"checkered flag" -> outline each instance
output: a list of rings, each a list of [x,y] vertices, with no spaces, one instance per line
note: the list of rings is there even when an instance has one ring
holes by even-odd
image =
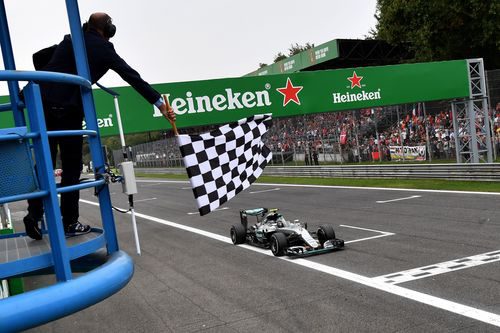
[[[262,141],[262,137],[271,125],[271,114],[257,115],[244,119],[232,124],[227,124],[214,131],[198,135],[181,135],[177,136],[180,149],[198,207],[201,216],[208,214],[243,190],[249,187],[261,174],[264,168],[272,158],[271,150]]]

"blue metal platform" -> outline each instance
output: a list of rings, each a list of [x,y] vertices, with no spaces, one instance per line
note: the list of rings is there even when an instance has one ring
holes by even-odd
[[[16,71],[4,0],[0,0],[0,42],[5,69],[0,72],[0,81],[6,81],[9,89],[10,103],[0,105],[0,112],[11,111],[15,126],[10,128],[0,123],[0,194],[0,204],[30,199],[39,198],[43,201],[45,214],[42,240],[32,240],[23,233],[0,235],[0,279],[37,274],[42,270],[53,272],[57,280],[56,284],[0,300],[0,332],[12,332],[28,329],[68,315],[101,301],[123,288],[133,276],[134,267],[132,259],[119,249],[106,174],[106,168],[101,145],[80,18],[77,0],[65,0],[66,4],[78,75],[38,71]],[[87,130],[47,131],[45,121],[39,83],[46,81],[77,85],[80,87]],[[70,186],[58,186],[55,182],[49,145],[49,137],[79,135],[87,138],[94,167],[95,179]],[[92,187],[96,188],[102,220],[91,222],[94,227],[89,234],[65,239],[58,199],[58,194]],[[75,279],[74,261],[104,251],[105,257],[95,268]],[[23,91],[23,100],[20,99],[19,82],[26,82]],[[17,17],[15,22],[23,23]]]
[[[33,240],[26,236],[20,236],[18,234],[3,236],[0,240],[0,279],[3,279],[54,266],[51,253],[50,242],[50,238],[47,234],[41,241]],[[76,237],[66,238],[66,245],[69,255],[69,259],[73,260],[95,252],[102,248],[105,248],[106,242],[102,230],[94,228],[90,233]]]
[[[128,283],[133,274],[133,265],[130,257],[124,251],[117,251],[111,255],[105,264],[75,279],[7,298],[0,301],[0,332],[15,332],[27,329],[55,320],[83,309],[99,302],[119,291]]]

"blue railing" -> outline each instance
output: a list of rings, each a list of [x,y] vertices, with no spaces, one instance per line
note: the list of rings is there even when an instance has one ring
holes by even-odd
[[[53,72],[41,71],[23,71],[9,70],[0,71],[0,81],[18,81],[53,82],[71,84],[78,85],[87,89],[91,89],[91,85],[90,81],[82,77],[75,75],[70,74]]]
[[[130,280],[133,274],[133,262],[127,254],[119,250],[108,185],[103,177],[106,171],[99,133],[79,12],[77,0],[65,0],[67,9],[78,75],[38,71],[16,71],[6,14],[4,0],[0,0],[0,43],[6,71],[0,71],[0,81],[7,81],[10,97],[10,103],[0,104],[0,111],[12,111],[15,125],[12,130],[0,131],[0,147],[6,147],[11,151],[24,154],[24,161],[32,171],[31,150],[35,154],[37,176],[31,171],[23,175],[16,174],[15,165],[7,163],[13,178],[20,175],[24,179],[32,177],[32,182],[28,179],[29,186],[21,187],[23,190],[0,191],[0,204],[27,199],[41,198],[44,204],[46,229],[44,233],[48,235],[50,244],[50,252],[0,264],[0,278],[14,276],[48,267],[53,267],[58,284],[0,300],[0,332],[17,331],[33,327],[75,312],[96,303],[118,291]],[[97,188],[103,230],[93,228],[94,237],[78,244],[68,246],[65,238],[57,194],[75,191],[96,186]],[[71,136],[87,136],[94,167],[95,180],[69,186],[57,186],[54,178],[48,137]],[[83,108],[87,129],[81,130],[47,131],[45,122],[39,82],[55,82],[80,86]],[[107,249],[108,261],[104,264],[77,279],[73,279],[70,261],[94,252],[104,247]],[[12,235],[0,236],[0,241],[11,241],[26,234],[19,233]],[[26,81],[27,85],[23,89],[24,102],[20,99],[19,86],[20,81]],[[24,107],[30,124],[27,130]]]
[[[9,70],[0,72],[0,80],[25,80],[29,82],[23,90],[31,127],[31,132],[15,130],[3,130],[0,134],[0,141],[15,140],[31,140],[33,145],[39,177],[39,188],[35,191],[0,197],[0,203],[6,203],[14,201],[37,198],[42,198],[44,202],[49,237],[53,253],[55,270],[58,281],[66,281],[72,278],[67,252],[58,203],[57,194],[64,193],[94,187],[99,187],[99,196],[100,202],[104,202],[111,208],[108,187],[101,175],[105,172],[103,162],[97,166],[96,175],[96,180],[74,185],[62,187],[57,187],[53,176],[51,156],[48,140],[49,136],[63,136],[88,135],[89,141],[99,139],[97,129],[83,130],[46,131],[42,102],[38,82],[45,81],[80,85],[84,90],[91,88],[90,82],[75,75],[47,72],[18,72]],[[110,208],[108,212],[101,211],[103,228],[112,231],[104,233],[109,253],[117,252],[118,244],[114,230],[114,220]],[[96,151],[98,156],[103,161],[101,148]],[[91,148],[94,162],[99,160],[94,153]],[[81,253],[82,256],[89,253]]]
[[[127,284],[133,274],[133,267],[130,263],[130,257],[122,251],[118,251],[102,266],[98,269],[69,282],[58,284],[1,300],[0,327],[0,332],[11,332],[23,330],[49,322],[83,309],[103,300],[117,292]]]

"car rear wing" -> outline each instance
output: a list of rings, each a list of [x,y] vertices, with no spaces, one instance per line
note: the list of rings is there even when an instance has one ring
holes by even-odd
[[[253,209],[241,210],[240,213],[240,215],[251,216],[260,216],[265,214],[269,210],[266,208],[255,208]]]
[[[240,210],[240,218],[242,225],[246,228],[247,228],[248,220],[247,216],[256,216],[258,220],[268,212],[268,208],[253,208],[255,209]]]

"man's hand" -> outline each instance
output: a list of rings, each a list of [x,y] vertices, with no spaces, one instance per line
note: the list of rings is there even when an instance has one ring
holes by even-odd
[[[176,118],[176,116],[173,109],[172,109],[168,103],[169,102],[165,100],[165,104],[164,102],[159,108],[160,112],[162,113],[165,118],[171,122],[175,122]]]
[[[178,136],[179,134],[175,123],[176,119],[176,116],[168,101],[168,100],[164,94],[163,96],[164,102],[159,108],[161,112],[164,116],[170,123],[171,125],[175,135]]]

